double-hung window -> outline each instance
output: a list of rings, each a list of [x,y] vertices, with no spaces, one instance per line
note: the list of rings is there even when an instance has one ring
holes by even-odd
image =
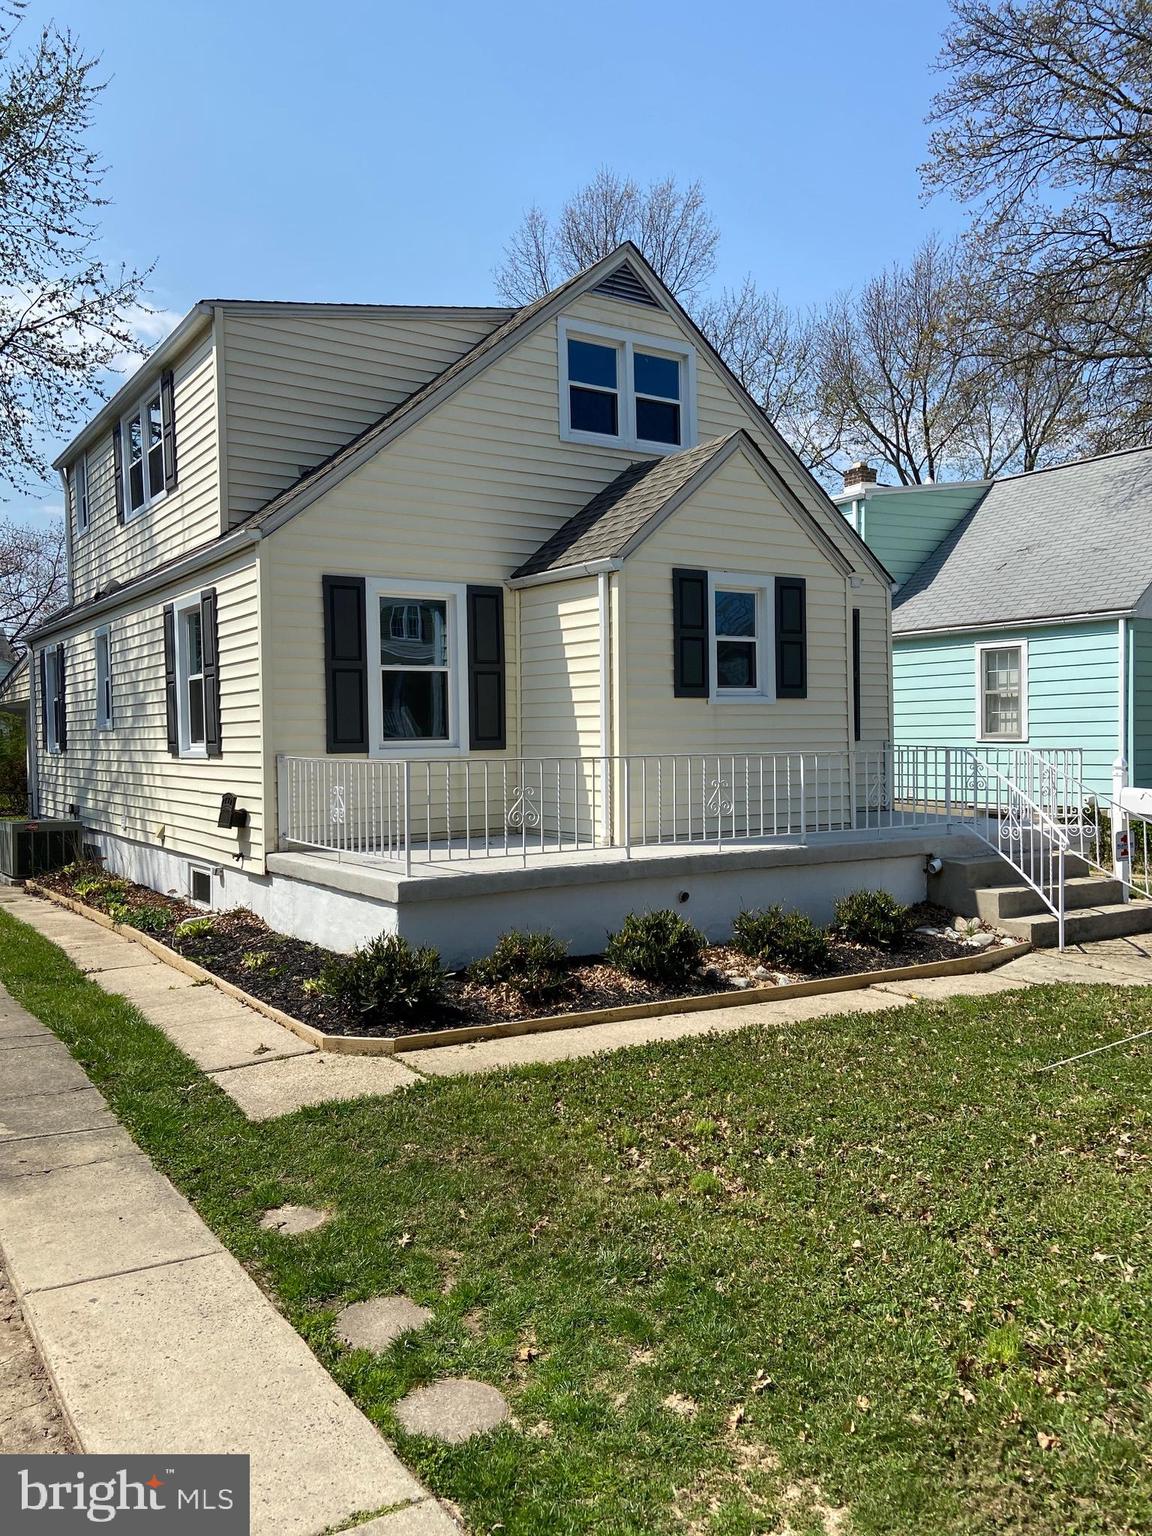
[[[468,739],[465,724],[466,661],[463,652],[464,588],[427,583],[393,584],[383,580],[368,583],[369,656],[375,658],[375,678],[371,685],[370,716],[376,747],[392,751],[406,747],[436,749],[455,747]]]
[[[71,473],[74,518],[77,533],[82,534],[88,532],[90,520],[87,454],[81,454],[73,465]]]
[[[106,627],[95,632],[96,690],[96,719],[98,728],[111,729],[114,725],[110,637],[110,632]]]
[[[763,589],[716,586],[713,593],[715,665],[716,689],[718,693],[749,693],[762,691],[763,670],[759,655],[762,638]]]
[[[181,755],[193,756],[206,755],[204,643],[201,601],[197,600],[176,609],[176,632],[178,711]]]
[[[166,481],[165,449],[161,390],[159,384],[133,410],[123,421],[121,431],[124,484],[123,489],[126,515],[130,517],[143,511],[164,496]]]
[[[57,754],[64,750],[64,726],[63,669],[60,647],[51,647],[43,653],[42,681],[44,694],[42,703],[45,747],[48,753]]]
[[[694,439],[694,354],[689,345],[607,329],[562,318],[559,323],[561,395],[561,436],[566,440],[661,452],[692,446]]]
[[[990,644],[977,646],[978,727],[980,739],[1022,741],[1027,739],[1027,646],[1022,642],[1008,645]]]

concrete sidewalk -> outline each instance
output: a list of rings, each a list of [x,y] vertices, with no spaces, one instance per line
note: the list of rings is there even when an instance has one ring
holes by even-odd
[[[149,1163],[57,1038],[0,989],[0,1247],[25,1318],[58,1391],[71,1431],[83,1452],[238,1453],[251,1455],[253,1536],[314,1536],[374,1511],[390,1511],[358,1529],[369,1536],[458,1536],[458,1527],[413,1477],[236,1260],[226,1252],[182,1195]]]

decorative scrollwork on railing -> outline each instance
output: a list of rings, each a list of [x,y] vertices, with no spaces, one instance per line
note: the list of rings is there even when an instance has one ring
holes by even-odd
[[[730,788],[729,781],[722,777],[710,780],[710,787],[711,791],[707,804],[708,813],[714,815],[721,815],[730,813],[733,808],[733,799],[726,793]]]
[[[345,790],[343,784],[332,784],[330,791],[330,820],[332,824],[341,825],[345,822],[346,816]]]
[[[887,807],[887,775],[881,762],[869,765],[866,777],[865,791],[866,805],[869,810],[878,810]]]
[[[535,802],[536,789],[532,786],[513,786],[513,798],[506,817],[508,826],[514,829],[535,827],[540,825],[541,813]]]
[[[988,780],[984,765],[978,758],[971,758],[969,764],[968,787],[975,793],[988,788]]]

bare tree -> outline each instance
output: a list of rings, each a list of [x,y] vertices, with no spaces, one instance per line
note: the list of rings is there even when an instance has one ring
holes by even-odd
[[[749,275],[739,289],[727,290],[702,304],[696,317],[701,329],[743,386],[804,463],[812,471],[828,470],[838,445],[818,411],[815,363],[817,336],[815,316],[791,310],[776,293],[764,292]]]
[[[73,35],[46,26],[23,56],[13,52],[25,0],[11,0],[0,9],[0,479],[17,488],[48,473],[39,441],[49,432],[54,436],[86,414],[104,372],[117,356],[141,352],[127,317],[141,306],[142,273],[112,269],[94,253],[95,214],[105,201],[98,193],[105,169],[86,141],[102,83],[94,76],[97,60],[84,54]]]
[[[939,66],[952,76],[933,102],[931,158],[922,171],[928,191],[947,190],[972,205],[976,232],[989,259],[1018,285],[1014,327],[1036,356],[1067,352],[1086,362],[1108,365],[1115,398],[1127,400],[1129,432],[1142,434],[1152,420],[1152,62],[1152,18],[1147,0],[953,0],[954,22],[946,33]]]
[[[16,649],[20,648],[27,633],[66,602],[67,583],[64,518],[60,518],[43,527],[33,527],[8,520],[0,521],[0,629]]]
[[[683,300],[695,295],[714,269],[718,233],[708,212],[699,181],[681,189],[672,176],[645,187],[602,167],[592,180],[576,191],[564,204],[555,222],[536,206],[530,208],[506,248],[503,262],[495,273],[498,289],[508,304],[526,304],[609,253],[626,240],[634,241],[670,290]]]

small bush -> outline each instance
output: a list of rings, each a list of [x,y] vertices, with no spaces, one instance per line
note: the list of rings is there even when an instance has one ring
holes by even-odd
[[[548,934],[539,932],[522,932],[513,930],[501,936],[490,956],[473,964],[469,969],[470,977],[483,984],[507,984],[526,997],[537,998],[553,995],[563,990],[566,982],[566,946]]]
[[[176,935],[181,939],[198,938],[211,932],[215,925],[215,918],[204,916],[184,920],[176,927]]]
[[[352,955],[332,962],[321,979],[325,992],[346,1016],[376,1026],[394,1020],[409,1021],[433,1015],[445,1000],[446,976],[436,950],[430,947],[413,947],[400,936],[383,935],[356,950]]]
[[[301,989],[308,997],[326,997],[326,988],[321,978],[310,977],[303,980],[301,984]]]
[[[617,933],[610,935],[605,951],[606,962],[630,975],[665,986],[683,985],[691,979],[706,943],[703,935],[672,910],[664,909],[640,914],[630,913]]]
[[[150,905],[128,909],[129,915],[125,920],[140,931],[151,934],[161,934],[169,931],[175,923],[175,915],[170,909]]]
[[[134,914],[130,906],[124,900],[112,899],[106,902],[104,908],[106,915],[111,918],[114,923],[121,924],[132,924]]]
[[[738,915],[733,926],[732,946],[742,953],[767,965],[813,972],[825,969],[829,961],[830,949],[828,935],[803,913],[786,911],[778,905],[761,910],[745,910]]]
[[[241,957],[240,964],[245,970],[258,970],[267,966],[272,957],[269,950],[248,952]]]
[[[849,939],[862,943],[890,949],[895,948],[906,938],[913,924],[911,909],[897,902],[888,892],[861,890],[846,895],[835,906],[835,921]]]

